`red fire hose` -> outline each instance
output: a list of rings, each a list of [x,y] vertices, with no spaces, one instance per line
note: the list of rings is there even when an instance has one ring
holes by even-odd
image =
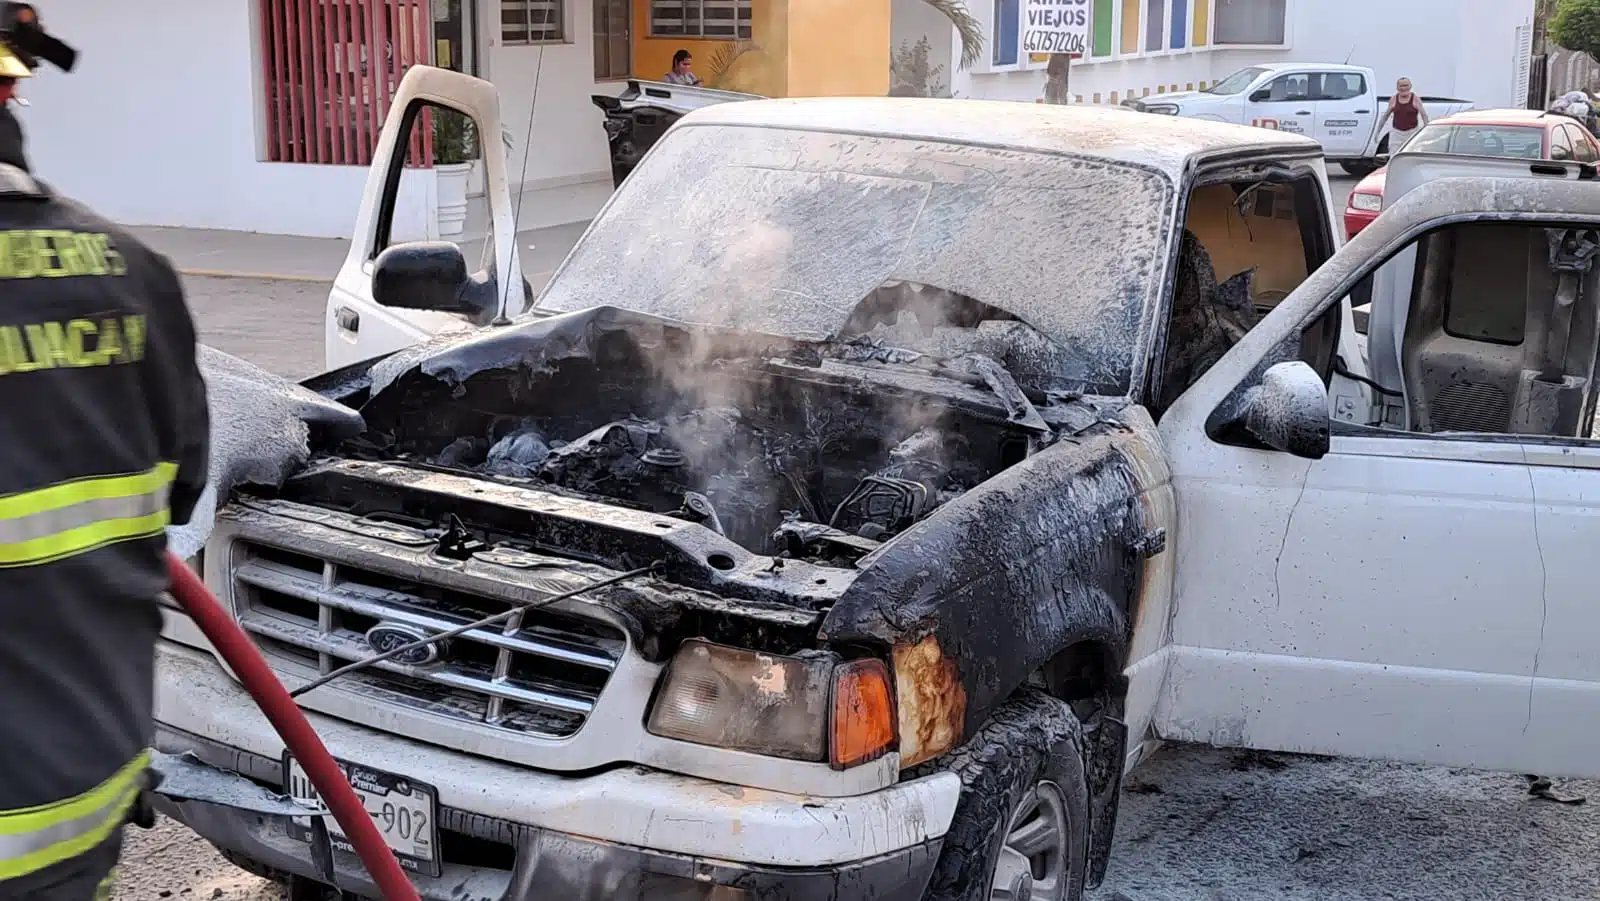
[[[193,571],[170,551],[167,560],[172,583],[171,594],[201,629],[241,681],[304,770],[358,854],[386,901],[420,901],[419,895],[391,853],[361,801],[313,729],[246,634],[225,611]]]

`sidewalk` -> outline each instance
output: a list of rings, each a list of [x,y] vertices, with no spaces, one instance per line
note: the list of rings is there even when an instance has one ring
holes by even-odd
[[[258,279],[326,283],[331,282],[343,264],[349,248],[348,239],[312,238],[233,231],[135,226],[129,230],[170,259],[185,276]],[[523,231],[517,237],[524,274],[538,291],[587,227],[587,221]],[[460,243],[470,271],[478,269],[486,239],[480,237]]]

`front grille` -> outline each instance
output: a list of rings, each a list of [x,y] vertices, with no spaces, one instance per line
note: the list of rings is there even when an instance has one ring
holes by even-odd
[[[586,721],[625,648],[625,635],[607,623],[536,610],[513,617],[504,625],[475,629],[449,640],[436,661],[414,666],[389,660],[351,676],[379,700],[521,733],[560,739],[575,734]],[[376,625],[430,636],[513,607],[509,601],[413,582],[364,567],[351,566],[243,540],[235,545],[233,576],[238,619],[271,662],[281,667],[289,662],[324,673],[376,653],[365,636]]]

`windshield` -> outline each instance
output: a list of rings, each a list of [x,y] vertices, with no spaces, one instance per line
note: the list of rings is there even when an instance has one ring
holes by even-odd
[[[1424,152],[1538,160],[1543,157],[1543,128],[1536,126],[1486,125],[1457,125],[1438,124],[1427,126],[1406,144],[1402,153]]]
[[[1208,88],[1204,89],[1205,93],[1221,95],[1235,95],[1243,91],[1261,75],[1269,70],[1259,67],[1249,67],[1235,72]]]
[[[1159,296],[1173,191],[1164,175],[1137,167],[1063,156],[909,139],[740,126],[687,126],[672,131],[629,178],[541,295],[538,308],[561,313],[606,304],[684,321],[815,340],[870,333],[872,325],[906,326],[885,309],[909,311],[898,299],[928,292],[966,302],[969,308],[936,324],[1009,333],[1022,321],[1052,346],[1050,387],[1106,394],[1124,394],[1131,380],[1147,299]]]

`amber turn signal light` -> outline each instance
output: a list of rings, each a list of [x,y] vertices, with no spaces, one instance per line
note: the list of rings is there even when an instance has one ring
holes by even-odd
[[[896,747],[896,717],[888,670],[881,660],[863,659],[841,665],[836,669],[832,698],[830,738],[830,764],[835,769],[844,769],[875,760]]]

